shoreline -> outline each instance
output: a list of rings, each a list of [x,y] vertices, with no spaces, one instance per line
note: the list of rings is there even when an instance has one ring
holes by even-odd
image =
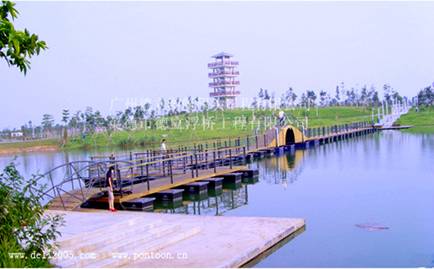
[[[22,147],[21,147],[0,148],[0,156],[8,155],[25,153],[44,152],[48,152],[59,151],[60,147],[56,145],[34,145],[36,146]]]

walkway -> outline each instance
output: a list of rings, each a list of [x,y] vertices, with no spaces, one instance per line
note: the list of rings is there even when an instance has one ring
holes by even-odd
[[[220,176],[246,169],[244,165],[248,160],[273,153],[278,154],[286,149],[298,146],[306,147],[321,143],[326,143],[359,135],[367,134],[375,130],[366,121],[348,124],[338,125],[300,130],[292,126],[281,127],[278,132],[275,128],[266,131],[263,135],[250,136],[229,140],[217,140],[209,144],[196,144],[194,148],[182,147],[165,153],[150,151],[131,153],[127,157],[98,156],[97,160],[70,162],[53,169],[42,176],[51,185],[46,194],[50,201],[50,209],[57,210],[77,210],[85,202],[92,198],[103,199],[99,202],[106,202],[107,198],[100,195],[105,189],[105,174],[109,166],[115,166],[117,171],[116,180],[119,191],[114,200],[120,203],[149,195],[154,193],[212,177]],[[64,179],[60,182],[53,178],[62,173]]]
[[[294,236],[303,231],[305,223],[302,219],[251,217],[197,216],[134,212],[123,211],[115,213],[94,210],[89,212],[79,212],[49,211],[49,214],[65,214],[66,226],[61,228],[62,235],[58,242],[60,246],[59,253],[63,254],[65,259],[51,260],[55,265],[61,267],[214,267],[240,267],[289,236]]]

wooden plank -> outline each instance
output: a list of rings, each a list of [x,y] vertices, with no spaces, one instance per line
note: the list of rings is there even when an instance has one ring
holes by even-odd
[[[132,194],[126,195],[120,198],[119,197],[119,202],[122,202],[139,198],[148,195],[172,188],[176,187],[190,183],[208,178],[238,171],[244,169],[248,168],[245,166],[235,166],[231,169],[229,168],[225,169],[221,169],[221,167],[217,168],[217,172],[214,174],[214,169],[202,170],[201,169],[198,177],[191,178],[191,174],[182,175],[182,177],[174,178],[174,184],[163,184],[159,186],[152,186],[148,192],[146,183],[141,183],[133,187],[133,192]],[[165,180],[169,179],[169,183],[171,178],[164,178]],[[152,185],[157,185],[156,182]],[[163,181],[161,179],[156,181]],[[205,174],[204,171],[208,171]],[[134,187],[136,187],[136,190],[134,190]]]

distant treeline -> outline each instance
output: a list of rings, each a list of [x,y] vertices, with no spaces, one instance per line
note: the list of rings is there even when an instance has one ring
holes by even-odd
[[[55,123],[53,115],[43,114],[41,123],[37,125],[30,121],[19,128],[11,130],[5,129],[0,132],[0,137],[7,138],[36,139],[44,138],[63,137],[91,134],[97,132],[105,132],[109,134],[117,130],[126,130],[134,128],[145,128],[154,129],[157,118],[166,116],[183,115],[188,119],[189,115],[198,112],[216,111],[221,109],[216,101],[210,100],[204,101],[200,98],[189,97],[184,99],[179,98],[171,99],[162,98],[155,104],[148,102],[142,105],[128,107],[123,111],[119,111],[112,115],[103,115],[98,111],[89,106],[83,111],[72,113],[67,109],[62,110],[61,123]],[[429,86],[421,90],[418,95],[410,100],[387,84],[382,87],[382,96],[374,86],[357,88],[353,87],[347,89],[342,82],[333,92],[306,90],[299,97],[291,86],[277,97],[275,93],[263,88],[259,89],[258,94],[244,107],[255,109],[285,109],[299,107],[308,109],[311,107],[346,106],[377,107],[384,103],[390,104],[398,102],[406,102],[429,106],[434,105],[434,93],[433,88]]]

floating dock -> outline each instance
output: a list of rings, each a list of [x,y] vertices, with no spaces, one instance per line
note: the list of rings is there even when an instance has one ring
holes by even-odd
[[[223,178],[223,188],[237,189],[243,182],[252,183],[256,180],[246,180],[245,177],[255,176],[253,171],[248,171],[246,164],[255,158],[282,154],[286,151],[292,151],[298,148],[304,149],[372,133],[378,131],[366,122],[355,123],[315,128],[299,129],[290,125],[273,127],[261,135],[250,136],[224,141],[215,141],[211,144],[195,144],[193,148],[180,148],[176,150],[161,152],[152,152],[130,153],[129,158],[111,156],[105,160],[92,158],[88,161],[69,162],[54,168],[39,177],[38,180],[44,179],[50,186],[44,195],[49,201],[49,208],[53,210],[79,210],[83,207],[90,207],[99,208],[103,204],[107,205],[107,196],[105,174],[109,167],[115,167],[115,206],[121,209],[126,209],[122,205],[127,202],[130,209],[134,210],[151,208],[142,200],[137,199],[150,197],[171,189],[177,188],[186,190],[182,196],[188,199],[186,186],[213,178]],[[64,180],[53,180],[53,176],[59,172],[65,174]],[[202,194],[209,192],[203,187]]]
[[[60,228],[62,235],[58,240],[60,257],[50,262],[59,267],[227,267],[240,267],[253,261],[289,237],[294,236],[304,230],[305,223],[303,219],[256,217],[197,216],[121,211],[114,213],[106,211],[90,210],[86,212],[62,211],[50,211],[46,214],[64,214],[65,226]]]

